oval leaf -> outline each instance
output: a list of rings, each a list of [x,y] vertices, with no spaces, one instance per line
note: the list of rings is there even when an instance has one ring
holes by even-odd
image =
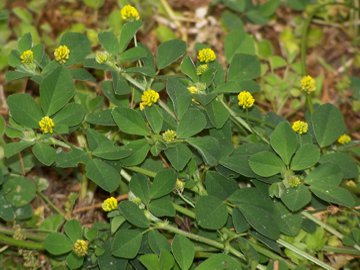
[[[147,126],[143,118],[139,112],[132,109],[124,108],[117,108],[112,111],[112,115],[114,119],[115,122],[121,131],[128,134],[145,136],[149,134],[149,131]]]
[[[55,255],[59,255],[67,253],[71,251],[73,246],[73,243],[65,235],[55,232],[57,233],[50,233],[47,237],[44,242],[44,246],[45,248],[50,254]]]
[[[249,164],[252,170],[258,175],[264,177],[269,177],[277,174],[281,172],[283,166],[283,162],[281,161],[279,157],[272,153],[267,151],[262,151],[251,156],[249,160]]]
[[[282,122],[277,125],[275,129],[272,133],[270,137],[270,143],[272,147],[275,151],[282,159],[287,166],[290,162],[291,158],[295,152],[297,148],[298,144],[297,137],[296,133],[295,133],[287,122]]]
[[[295,154],[291,162],[291,169],[294,170],[303,170],[309,168],[313,166],[319,161],[320,157],[320,152],[319,148],[312,144],[306,144],[301,146]]]
[[[107,192],[114,192],[118,187],[120,183],[120,179],[121,179],[120,175],[116,169],[103,161],[99,159],[93,159],[86,163],[86,176]]]
[[[135,204],[129,201],[124,201],[119,204],[119,208],[126,219],[128,221],[134,225],[140,228],[148,228],[149,226],[149,222],[146,217],[143,211],[139,209],[139,207]]]
[[[177,234],[174,238],[171,248],[176,261],[182,270],[188,270],[191,266],[195,255],[195,251],[193,243],[185,237]]]
[[[174,39],[163,43],[158,47],[157,58],[157,65],[159,69],[162,69],[166,67],[177,60],[185,53],[186,49],[186,44],[185,42],[178,39]]]
[[[45,115],[51,116],[65,106],[68,102],[74,95],[74,85],[70,71],[64,67],[60,66],[53,70],[51,73],[47,74],[40,84],[40,96],[41,106]]]
[[[204,228],[214,230],[219,229],[224,226],[227,220],[228,216],[226,205],[221,200],[216,197],[212,196],[201,196],[198,200],[195,206],[196,219],[199,225]]]
[[[317,141],[320,147],[324,147],[328,146],[337,140],[337,138],[345,132],[345,126],[342,114],[334,105],[329,104],[325,104],[318,107],[314,112],[312,116],[312,122],[315,135]]]

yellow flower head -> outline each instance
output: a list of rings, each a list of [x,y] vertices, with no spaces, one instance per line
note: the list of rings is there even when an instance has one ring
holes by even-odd
[[[252,107],[255,101],[255,100],[250,92],[246,91],[241,91],[238,96],[238,105],[242,107],[243,109],[247,109]]]
[[[84,240],[78,240],[74,243],[73,248],[73,252],[79,257],[83,257],[87,254],[88,250],[88,242]]]
[[[176,132],[173,130],[169,130],[170,129],[166,130],[166,131],[162,133],[162,136],[165,142],[170,143],[174,141],[176,136]]]
[[[157,92],[151,89],[147,89],[149,90],[144,91],[142,96],[141,97],[140,110],[143,110],[145,107],[146,106],[150,107],[151,106],[157,102],[160,96],[159,95]]]
[[[97,63],[102,64],[106,62],[107,62],[108,58],[108,54],[105,52],[100,51],[96,52],[96,54],[95,59]]]
[[[181,193],[184,191],[185,186],[185,182],[179,179],[178,180],[177,178],[175,187],[176,191],[177,191]]]
[[[65,45],[60,45],[59,47],[55,49],[54,54],[55,60],[62,64],[64,64],[69,58],[70,52],[69,48]]]
[[[28,50],[24,51],[20,56],[20,59],[23,64],[32,64],[33,62],[33,54],[32,50]]]
[[[291,176],[288,180],[288,185],[293,188],[294,188],[300,185],[301,184],[301,180],[296,176],[295,175]]]
[[[316,85],[315,81],[312,77],[308,75],[309,76],[304,76],[301,80],[301,90],[307,93],[308,94],[315,91],[316,89]]]
[[[298,120],[293,123],[292,128],[295,132],[301,135],[302,134],[307,133],[308,129],[308,124],[306,122]]]
[[[107,199],[102,203],[102,208],[105,212],[109,212],[113,210],[117,209],[118,205],[118,203],[116,199],[117,198],[111,197]]]
[[[205,73],[208,69],[208,64],[201,64],[203,65],[199,65],[196,69],[196,71],[197,75],[201,75]]]
[[[212,49],[208,48],[203,48],[205,49],[201,49],[198,53],[198,55],[197,57],[200,62],[208,63],[214,61],[216,59],[216,55],[214,51]]]
[[[346,144],[350,142],[351,141],[351,137],[349,135],[345,134],[344,134],[340,136],[337,141],[338,141],[338,143],[342,144]]]
[[[139,20],[140,18],[139,14],[136,8],[130,5],[125,5],[120,11],[121,17],[123,20],[128,21],[132,21]]]
[[[192,85],[193,86],[189,86],[187,89],[191,94],[195,94],[199,92],[199,90],[196,86]]]
[[[55,126],[54,122],[53,121],[49,116],[44,116],[39,122],[39,126],[41,131],[46,134],[47,133],[53,133],[53,129]]]

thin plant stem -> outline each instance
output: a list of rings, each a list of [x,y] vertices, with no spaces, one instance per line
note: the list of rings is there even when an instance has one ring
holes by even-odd
[[[320,226],[325,230],[337,237],[341,240],[343,240],[344,236],[344,235],[335,229],[316,218],[314,216],[307,212],[302,212],[303,217],[304,216],[315,223]],[[356,244],[352,246],[357,250],[360,251],[360,246]]]
[[[44,250],[44,246],[43,243],[29,241],[23,240],[18,240],[11,237],[6,236],[2,234],[0,234],[0,242],[7,245],[15,246],[19,248],[31,249],[40,250]]]
[[[203,243],[208,245],[219,249],[224,250],[244,261],[247,261],[246,257],[239,251],[234,248],[230,245],[226,245],[220,242],[198,235],[181,230],[173,226],[166,224],[161,224],[163,225],[159,225],[158,229],[160,230],[164,230],[180,235],[184,236],[197,242]],[[256,269],[262,270],[266,270],[266,267],[262,265],[258,264]]]
[[[47,233],[46,235],[41,235],[37,234],[22,230],[22,234],[24,235],[26,239],[37,241],[43,241],[46,237]],[[14,230],[13,229],[0,226],[0,234],[8,235],[12,236],[14,234]]]
[[[88,187],[88,182],[89,182],[87,177],[86,176],[86,175],[83,171],[83,175],[82,177],[80,191],[79,198],[81,199],[85,199],[87,193]]]
[[[126,167],[124,168],[135,172],[140,173],[147,176],[152,177],[152,178],[156,176],[156,173],[146,169],[144,169],[140,167],[134,166],[130,166],[132,167]]]
[[[324,246],[322,249],[323,251],[336,253],[339,254],[346,254],[351,255],[360,256],[360,252],[358,250],[351,248],[344,247],[340,247]]]
[[[312,99],[310,95],[311,94],[306,94],[306,103],[309,110],[310,114],[312,114],[314,109],[313,108],[313,104]]]
[[[282,239],[278,239],[277,242],[277,243],[286,248],[287,248],[298,255],[310,261],[323,268],[327,270],[334,270],[336,269],[327,264],[323,262],[309,254],[305,252],[293,245],[287,242]]]
[[[172,203],[172,204],[176,211],[185,215],[193,219],[195,219],[195,217],[196,217],[194,212],[190,210],[175,203]]]
[[[265,142],[268,143],[270,142],[261,134],[257,131],[251,128],[251,127],[245,120],[238,116],[237,115],[223,100],[220,100],[220,101],[227,111],[230,113],[231,119],[234,123],[234,121],[239,124],[247,130],[247,131],[256,135]]]
[[[37,192],[37,193],[41,198],[44,202],[45,202],[55,211],[59,214],[66,219],[65,216],[64,212],[57,207],[46,195],[41,192]]]

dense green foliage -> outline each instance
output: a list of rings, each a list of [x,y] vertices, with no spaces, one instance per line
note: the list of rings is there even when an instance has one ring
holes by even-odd
[[[15,93],[8,96],[9,121],[1,121],[0,131],[3,136],[4,159],[1,164],[0,185],[0,242],[20,248],[44,252],[54,269],[146,269],[150,270],[261,269],[334,269],[320,253],[325,247],[334,252],[347,250],[358,257],[360,250],[360,229],[355,227],[359,220],[355,207],[359,205],[357,194],[359,173],[357,157],[358,141],[343,142],[338,138],[347,132],[343,115],[335,105],[316,102],[315,94],[302,91],[300,81],[306,70],[294,64],[298,51],[288,55],[289,72],[296,82],[292,86],[304,102],[296,110],[302,110],[307,127],[300,133],[288,120],[274,112],[266,111],[256,103],[261,97],[261,76],[270,77],[273,73],[263,69],[266,49],[256,48],[253,36],[245,33],[238,15],[243,14],[245,20],[258,24],[266,24],[279,6],[281,1],[271,1],[259,6],[250,5],[248,1],[225,1],[220,1],[224,6],[223,20],[229,31],[224,42],[225,59],[223,65],[211,55],[192,57],[203,49],[210,49],[206,44],[196,44],[196,51],[189,51],[185,42],[179,39],[170,39],[161,43],[154,52],[135,38],[143,26],[143,21],[135,19],[124,22],[119,33],[101,31],[97,37],[102,48],[95,52],[86,34],[68,31],[58,41],[55,56],[40,43],[34,43],[30,32],[20,37],[7,62],[11,68],[5,75],[8,82],[26,78],[33,82],[38,93]],[[57,208],[43,193],[48,184],[38,170],[52,171],[66,180],[70,174],[80,174],[81,183],[80,200],[85,199],[87,190],[96,190],[107,197],[118,196],[119,202],[104,201],[103,209],[108,212],[106,221],[97,222],[85,227],[71,216],[77,196],[71,193],[65,210]],[[6,236],[6,224],[20,224],[24,229],[38,226],[31,204],[36,196],[43,198],[58,213],[48,217],[39,225],[39,235],[27,234],[25,229],[19,236]],[[312,211],[320,211],[335,204],[354,220],[354,224],[347,224],[348,231],[340,230],[336,220],[325,222],[313,216]],[[286,1],[293,9],[302,10],[311,1]],[[272,56],[269,65],[272,71],[282,66],[282,60]],[[243,101],[239,93],[248,90]],[[85,1],[92,6],[97,1]],[[283,94],[290,100],[292,94]],[[328,233],[336,238],[324,237]]]

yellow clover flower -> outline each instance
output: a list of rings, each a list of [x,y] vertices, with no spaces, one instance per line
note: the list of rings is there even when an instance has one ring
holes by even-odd
[[[144,91],[142,96],[141,97],[140,110],[143,110],[145,107],[146,106],[150,107],[157,102],[160,96],[159,95],[157,92],[151,89],[147,89],[149,90]]]
[[[53,133],[53,129],[55,126],[55,125],[52,119],[48,116],[44,116],[38,123],[41,131],[46,134],[47,133]]]
[[[349,135],[345,134],[342,135],[337,139],[338,143],[343,144],[343,145],[349,143],[351,141],[351,137]]]
[[[300,85],[301,83],[301,90],[307,93],[308,94],[315,91],[316,89],[316,85],[315,81],[312,77],[308,75],[309,76],[304,76],[301,80]]]
[[[185,186],[185,182],[179,179],[176,180],[175,190],[181,193],[184,191]]]
[[[105,212],[109,212],[113,210],[117,209],[118,205],[118,203],[116,199],[117,198],[111,197],[107,199],[102,203],[102,208]]]
[[[291,176],[288,180],[288,185],[293,188],[294,188],[300,185],[301,183],[301,179],[300,181],[299,177],[292,175],[294,176]]]
[[[243,109],[247,109],[252,107],[255,101],[255,100],[250,92],[246,91],[241,91],[238,96],[238,105],[242,107]]]
[[[70,49],[65,45],[60,45],[59,47],[55,49],[54,54],[55,60],[62,64],[64,64],[69,58],[70,53]]]
[[[307,133],[308,129],[308,124],[306,122],[298,120],[293,123],[292,128],[295,132],[301,135],[302,134]]]
[[[120,10],[121,18],[126,21],[130,21],[139,20],[140,18],[139,14],[136,8],[130,5],[126,5]]]
[[[207,63],[212,62],[216,59],[216,55],[214,51],[212,49],[208,48],[203,48],[205,49],[201,49],[198,53],[197,59],[201,62]]]
[[[191,94],[195,94],[199,92],[199,90],[196,86],[192,85],[193,86],[189,86],[187,89]]]
[[[166,131],[162,133],[162,136],[165,142],[170,143],[174,141],[176,136],[176,132],[173,130],[169,130],[170,129],[166,130]]]
[[[33,55],[33,51],[31,50],[26,50],[20,55],[20,59],[23,64],[32,64],[33,62],[34,57]]]
[[[96,62],[100,64],[105,64],[103,63],[107,62],[108,58],[108,54],[105,52],[99,51],[97,52],[96,53],[95,58]]]
[[[88,242],[84,240],[78,240],[74,243],[73,248],[73,252],[79,257],[83,257],[87,254],[88,250]]]

